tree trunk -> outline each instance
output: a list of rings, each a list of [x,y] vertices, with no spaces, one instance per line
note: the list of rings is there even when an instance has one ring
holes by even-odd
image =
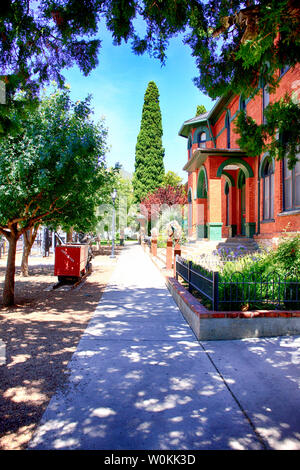
[[[25,245],[25,242],[24,242],[22,258],[21,265],[21,270],[22,274],[24,277],[28,277],[29,276],[28,265],[28,260],[30,252],[30,247]]]
[[[15,276],[15,270],[16,248],[18,238],[17,235],[11,232],[11,233],[8,239],[9,245],[8,255],[7,260],[7,265],[4,285],[3,294],[3,302],[4,306],[10,306],[14,304],[14,298]]]
[[[28,268],[28,260],[31,250],[32,247],[37,235],[38,230],[38,226],[30,228],[28,231],[26,231],[23,236],[24,241],[23,248],[23,252],[21,265],[21,269],[22,275],[26,277],[29,275]]]
[[[73,239],[73,230],[71,227],[70,231],[67,232],[67,240],[66,238],[67,243],[72,243]]]

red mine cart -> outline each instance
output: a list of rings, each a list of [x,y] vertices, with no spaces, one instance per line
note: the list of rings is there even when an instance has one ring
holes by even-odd
[[[69,280],[74,281],[78,280],[87,272],[89,265],[89,245],[73,244],[66,244],[55,247],[55,260],[54,275],[58,276],[58,280],[61,281]]]

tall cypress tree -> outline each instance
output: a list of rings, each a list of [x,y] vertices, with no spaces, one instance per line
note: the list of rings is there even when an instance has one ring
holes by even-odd
[[[162,145],[162,133],[163,135],[161,113],[159,103],[159,91],[157,86],[154,81],[150,81],[144,96],[144,103],[143,107],[140,131],[137,138],[135,161],[135,170],[132,181],[134,190],[134,194],[136,202],[140,202],[148,193],[154,191],[162,184],[165,171],[163,160],[165,151]]]

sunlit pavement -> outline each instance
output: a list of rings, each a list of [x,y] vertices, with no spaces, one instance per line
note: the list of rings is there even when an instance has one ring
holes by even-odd
[[[113,275],[69,365],[70,375],[65,387],[53,396],[29,448],[34,449],[80,449],[149,450],[284,449],[300,449],[300,337],[279,337],[228,341],[198,342],[166,288],[163,277],[139,245],[124,248]]]

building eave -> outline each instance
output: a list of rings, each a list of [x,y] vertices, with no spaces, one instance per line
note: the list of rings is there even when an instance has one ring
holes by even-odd
[[[183,168],[183,170],[188,172],[192,172],[201,167],[207,158],[208,157],[224,157],[229,158],[236,157],[240,158],[247,157],[247,153],[239,149],[215,149],[213,148],[209,149],[198,148],[194,150],[192,158],[187,162]]]
[[[179,131],[178,135],[186,138],[189,136],[191,129],[197,127],[197,126],[207,122],[210,112],[207,112],[195,117],[188,120],[184,122]]]

